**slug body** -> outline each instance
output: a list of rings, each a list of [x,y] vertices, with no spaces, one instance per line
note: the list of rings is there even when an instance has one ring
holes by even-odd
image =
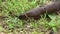
[[[39,16],[47,12],[47,14],[53,13],[60,10],[60,2],[57,2],[47,5],[41,7],[37,7],[31,10],[30,10],[23,14],[19,16],[19,19],[31,18],[35,18],[33,19],[37,18],[35,19],[39,18]]]

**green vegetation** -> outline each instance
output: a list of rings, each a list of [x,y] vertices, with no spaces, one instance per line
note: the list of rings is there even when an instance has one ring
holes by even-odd
[[[30,10],[35,7],[40,5],[41,6],[44,5],[48,0],[0,0],[0,16],[6,16],[7,18],[3,18],[2,19],[0,18],[1,22],[0,22],[0,33],[2,31],[7,34],[11,33],[14,34],[15,33],[15,34],[21,33],[21,34],[27,34],[28,33],[28,34],[44,34],[45,31],[48,31],[48,29],[50,29],[51,28],[54,32],[57,32],[57,29],[60,28],[60,16],[59,15],[55,15],[56,14],[48,15],[50,17],[50,19],[46,18],[46,15],[44,17],[41,17],[39,20],[34,20],[35,19],[27,20],[25,21],[25,20],[21,20],[17,18],[16,16],[19,16],[20,14],[25,13],[26,11]],[[43,30],[44,32],[42,32]],[[51,20],[50,19],[51,19]]]

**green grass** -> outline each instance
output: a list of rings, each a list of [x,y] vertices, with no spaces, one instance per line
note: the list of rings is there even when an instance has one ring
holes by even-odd
[[[44,34],[41,32],[42,29],[44,31],[48,30],[50,28],[53,29],[54,32],[56,32],[57,31],[57,28],[60,28],[60,18],[59,18],[60,16],[59,15],[58,16],[54,14],[54,15],[53,14],[52,15],[49,15],[50,18],[51,19],[50,21],[46,18],[46,15],[40,19],[36,21],[36,20],[33,20],[31,19],[31,20],[27,20],[26,22],[25,20],[21,20],[14,16],[19,16],[20,14],[25,13],[26,11],[33,9],[35,7],[39,5],[41,6],[41,5],[44,5],[47,0],[39,0],[38,2],[37,0],[11,0],[11,1],[10,0],[6,0],[3,3],[2,0],[0,0],[0,8],[1,8],[0,13],[1,16],[7,16],[8,18],[5,18],[3,21],[5,22],[1,25],[0,30],[2,29],[2,27],[7,30],[4,30],[5,33],[10,33],[11,31],[13,31],[13,33],[17,34],[17,32],[22,31],[20,33],[22,32],[22,34],[25,34],[26,31],[28,33],[28,30],[31,34]],[[1,11],[1,10],[3,10]],[[5,24],[5,25],[4,25]],[[4,27],[3,27],[4,26]]]

